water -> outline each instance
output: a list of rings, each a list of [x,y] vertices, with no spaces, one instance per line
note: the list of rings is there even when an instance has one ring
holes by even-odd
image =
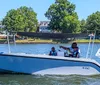
[[[0,75],[0,85],[100,85],[100,75],[90,76],[80,76],[76,75],[64,76],[46,76],[48,75],[44,76],[36,76],[32,75],[34,76],[28,75],[17,75],[13,74],[15,75]]]
[[[61,45],[65,46],[70,47],[71,44],[17,44],[16,46],[12,44],[10,45],[11,49],[11,52],[17,53],[15,52],[19,53],[23,53],[36,54],[49,54],[49,52],[52,46],[53,47],[54,46],[58,52],[59,48],[60,50],[59,46]],[[88,44],[78,44],[78,48],[79,47],[81,51],[81,55],[82,57],[86,57],[87,49],[88,48]],[[95,55],[98,49],[100,48],[100,44],[95,44],[93,49],[92,56],[90,57],[95,58]],[[7,53],[8,51],[8,50],[7,46],[8,48],[7,44],[0,44],[0,51],[3,52]],[[91,55],[91,54],[92,53],[88,54]],[[63,50],[62,48],[61,50]]]
[[[65,76],[53,76],[47,75],[43,76],[37,75],[38,76],[34,75],[30,75],[16,74],[18,75],[14,74],[1,74],[0,77],[0,85],[100,85],[100,75],[86,76],[73,75]],[[53,46],[57,49],[55,50],[59,50],[59,45],[67,46],[70,47],[70,44],[17,44],[16,46],[12,44],[11,47],[11,52],[16,52],[14,53],[18,52],[21,53],[25,52],[23,53],[36,54],[49,54],[49,52],[52,46],[53,48]],[[79,47],[81,51],[81,56],[85,57],[86,56],[88,44],[78,44]],[[100,61],[100,59],[95,56],[96,51],[100,48],[100,44],[95,44],[94,47],[92,55],[92,58],[96,59],[99,63]],[[8,51],[7,44],[0,44],[0,51],[3,52],[7,53]]]

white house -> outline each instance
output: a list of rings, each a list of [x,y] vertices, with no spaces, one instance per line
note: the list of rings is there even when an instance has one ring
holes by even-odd
[[[48,29],[48,27],[49,21],[40,21],[39,24],[39,32],[46,32],[44,33],[48,32],[50,32],[52,31]]]

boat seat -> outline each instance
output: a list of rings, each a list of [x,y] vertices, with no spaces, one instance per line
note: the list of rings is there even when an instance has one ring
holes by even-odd
[[[57,52],[57,56],[63,56],[64,58],[64,52]]]

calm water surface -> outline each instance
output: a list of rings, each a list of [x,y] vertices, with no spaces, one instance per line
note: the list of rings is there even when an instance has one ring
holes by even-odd
[[[42,76],[36,75],[38,76],[31,75],[27,75],[17,74],[19,75],[13,74],[1,74],[0,77],[0,85],[100,85],[100,75],[88,76],[80,76],[76,75],[64,76],[52,76],[48,75]],[[59,50],[59,45],[67,46],[70,47],[70,44],[17,44],[16,46],[12,44],[11,47],[11,52],[17,53],[16,52],[22,53],[25,52],[23,53],[36,54],[48,54],[52,46],[53,46],[57,49],[55,50]],[[81,51],[81,56],[84,57],[85,57],[87,52],[88,44],[78,44],[79,47]],[[99,62],[100,62],[100,59],[95,56],[96,51],[100,48],[100,44],[95,44],[94,47],[92,54],[92,56],[91,57],[95,59]],[[0,44],[0,51],[3,52],[7,53],[8,51],[7,44]]]

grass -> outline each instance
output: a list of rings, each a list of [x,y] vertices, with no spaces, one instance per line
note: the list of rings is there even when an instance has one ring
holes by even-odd
[[[8,39],[0,39],[0,44],[2,44],[8,41],[6,40]]]
[[[24,40],[16,40],[16,43],[55,43],[57,42],[53,42],[50,38],[50,40],[42,39],[26,39]]]
[[[33,43],[68,43],[69,42],[69,43],[73,42],[82,43],[87,43],[91,40],[87,39],[79,39],[71,41],[67,41],[68,40],[62,41],[64,40],[60,40],[56,41],[58,40],[46,39],[32,39],[18,40],[17,38],[16,43],[26,44],[24,43],[30,43],[28,44]],[[7,43],[7,40],[5,39],[0,39],[0,43],[3,43],[1,44],[6,43]],[[100,40],[98,39],[97,39],[93,42],[98,43],[100,43]],[[11,39],[10,42],[12,43],[14,42],[11,42]]]
[[[87,39],[78,39],[76,40],[75,41],[75,42],[80,43],[87,43],[91,40]],[[94,40],[95,43],[100,43],[100,40],[98,39]]]

